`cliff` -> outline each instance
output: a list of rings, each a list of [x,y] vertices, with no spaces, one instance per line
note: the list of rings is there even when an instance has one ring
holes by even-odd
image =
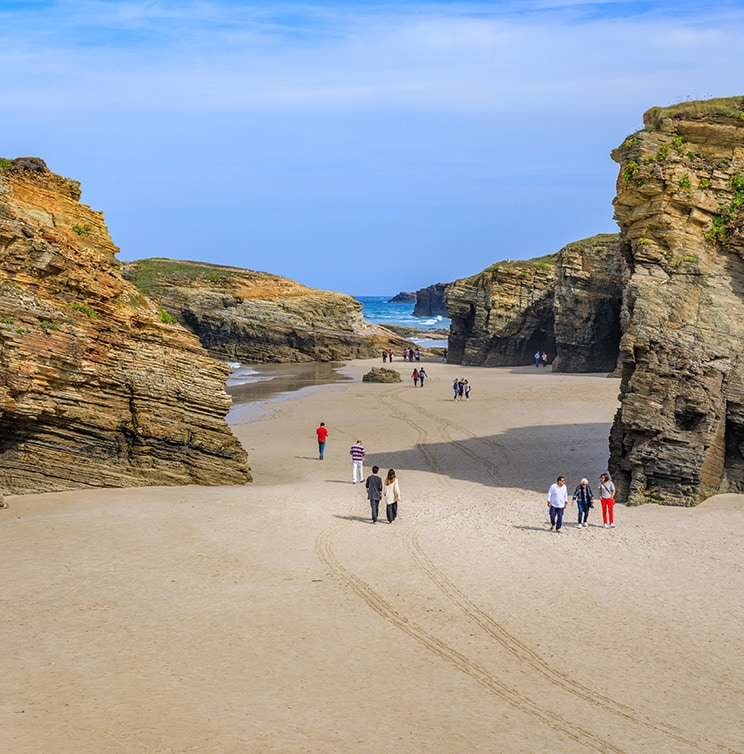
[[[198,336],[203,346],[213,355],[222,359],[247,363],[328,361],[376,357],[383,347],[399,350],[413,345],[383,328],[367,324],[362,315],[362,304],[351,296],[308,288],[291,280],[263,272],[209,264],[165,259],[147,259],[122,264],[123,274],[143,293],[154,299],[170,315]]]
[[[447,296],[447,307],[451,321],[450,335],[448,341],[448,362],[479,366],[508,366],[529,364],[536,350],[545,351],[553,355],[555,351],[553,304],[556,277],[555,256],[549,256],[522,262],[505,261],[493,265],[477,275],[450,283]]]
[[[11,160],[0,160],[0,488],[7,493],[53,491],[78,487],[241,483],[251,480],[245,453],[223,419],[231,404],[224,388],[228,367],[208,357],[195,337],[122,278],[114,246],[101,214],[80,203],[80,184],[51,173],[40,159]]]
[[[744,96],[729,99],[686,103],[668,108],[655,108],[644,115],[645,128],[630,137],[611,154],[620,165],[614,214],[623,234],[628,274],[623,301],[624,333],[620,343],[621,404],[610,435],[611,467],[620,498],[634,504],[649,502],[690,506],[717,492],[744,492],[744,361],[741,354],[744,326]]]
[[[559,251],[556,260],[556,280],[554,298],[554,328],[556,355],[552,367],[555,372],[611,372],[615,370],[618,358],[621,329],[620,315],[624,277],[623,241],[619,234],[602,234],[569,244]]]
[[[445,317],[449,316],[446,300],[449,284],[445,283],[437,283],[416,291],[415,298],[416,302],[413,313],[413,317],[435,317],[440,316]]]

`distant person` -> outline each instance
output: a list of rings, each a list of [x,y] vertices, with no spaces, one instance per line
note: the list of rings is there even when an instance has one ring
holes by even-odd
[[[593,507],[593,502],[594,496],[586,478],[582,478],[580,484],[576,487],[571,499],[577,504],[578,510],[578,528],[584,527],[588,527],[588,516],[590,508]]]
[[[420,360],[420,352],[418,348],[417,347],[414,351],[414,353],[415,361],[419,362]]]
[[[538,351],[534,353],[535,366],[539,368],[540,363],[541,359],[541,355],[540,351]]]
[[[319,460],[324,460],[324,453],[328,432],[327,428],[325,426],[324,422],[321,422],[316,431],[317,438],[318,442]]]
[[[388,359],[392,364],[393,358],[393,351],[391,348],[388,352]]]
[[[382,357],[383,363],[386,363],[387,362],[388,354],[387,350],[383,350],[382,353]]]
[[[568,501],[567,489],[565,483],[565,477],[559,476],[556,483],[552,484],[547,494],[547,501],[550,511],[551,531],[560,532],[562,525],[563,515],[565,507]]]
[[[378,510],[383,488],[382,480],[378,475],[379,467],[376,465],[372,467],[372,474],[368,476],[365,482],[365,486],[367,490],[367,496],[370,502],[371,510],[372,523],[376,523],[378,518]]]
[[[457,400],[459,393],[459,382],[458,378],[455,378],[453,382],[453,387],[454,395],[453,400]]]
[[[419,370],[420,387],[421,385],[422,389],[424,386],[424,382],[427,375],[423,367]]]
[[[446,347],[443,351],[442,361],[445,362],[447,361],[447,357],[448,351]]]
[[[350,447],[350,454],[352,458],[352,480],[354,484],[357,482],[357,474],[359,483],[364,482],[363,469],[363,460],[365,456],[365,450],[360,440],[358,440]]]
[[[459,381],[458,379],[458,387],[457,385],[458,393],[457,400],[462,401],[464,394],[464,389],[465,383],[464,379],[460,379]]]
[[[543,367],[547,367],[548,363],[548,356],[546,352],[543,352],[541,356],[541,362]]]
[[[465,379],[463,383],[464,392],[464,396],[466,401],[469,401],[470,397],[471,386],[470,385],[467,379]]]
[[[419,377],[419,373],[418,369],[415,368],[412,373],[411,377],[413,380],[415,388],[416,387],[418,386]]]
[[[398,504],[400,498],[400,493],[399,484],[394,469],[390,469],[385,479],[383,487],[382,497],[386,505],[386,517],[390,525],[397,518]]]
[[[600,499],[601,504],[604,528],[615,528],[614,519],[615,487],[607,473],[603,473],[600,477],[599,487]]]

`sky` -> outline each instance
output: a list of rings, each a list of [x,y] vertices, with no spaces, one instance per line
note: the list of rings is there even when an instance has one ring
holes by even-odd
[[[497,2],[240,2],[236,0],[0,0],[0,64],[3,104],[0,113],[0,157],[41,156],[52,171],[81,182],[84,203],[103,212],[121,260],[163,257],[203,261],[275,273],[312,287],[364,296],[394,294],[472,275],[499,260],[539,257],[595,233],[616,232],[612,206],[618,169],[609,152],[642,126],[643,111],[685,100],[744,95],[740,56],[744,37],[744,1],[644,2],[533,0]]]

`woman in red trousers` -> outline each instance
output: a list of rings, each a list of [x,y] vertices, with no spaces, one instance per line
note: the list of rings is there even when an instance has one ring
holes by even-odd
[[[603,519],[604,524],[604,528],[615,527],[614,520],[615,487],[610,479],[609,474],[604,473],[600,475],[599,489]]]

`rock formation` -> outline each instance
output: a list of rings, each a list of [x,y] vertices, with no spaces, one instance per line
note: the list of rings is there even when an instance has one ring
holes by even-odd
[[[351,296],[308,288],[291,280],[263,272],[209,264],[165,259],[147,259],[123,264],[123,275],[135,283],[139,290],[157,301],[165,311],[198,336],[202,344],[212,355],[225,360],[248,363],[329,361],[376,357],[384,347],[399,350],[414,345],[382,327],[367,324],[362,315],[362,304]]]
[[[621,333],[620,320],[624,269],[622,249],[623,243],[619,234],[602,234],[569,244],[558,252],[556,263],[556,279],[554,302],[554,327],[556,356],[551,368],[558,372],[612,372],[616,367]]]
[[[536,350],[546,351],[552,356],[555,352],[554,318],[553,308],[556,273],[554,256],[521,262],[504,261],[493,265],[477,275],[451,283],[447,295],[447,306],[451,322],[450,335],[448,341],[448,362],[476,366],[508,366],[529,364]]]
[[[363,375],[362,380],[363,382],[384,383],[399,383],[403,381],[399,372],[393,369],[375,367]]]
[[[388,303],[411,303],[416,302],[417,296],[415,292],[399,292],[399,293],[390,299],[389,299]]]
[[[413,317],[425,317],[429,318],[438,316],[445,317],[449,316],[447,307],[446,298],[449,283],[437,283],[417,291],[415,295],[416,304],[413,311]]]
[[[251,480],[245,453],[223,419],[231,404],[224,387],[229,368],[207,356],[197,339],[122,278],[112,242],[101,214],[80,203],[80,184],[51,173],[40,159],[0,160],[0,488],[7,493],[53,491],[78,487],[241,483]]]
[[[610,435],[611,466],[619,498],[633,504],[649,502],[690,506],[717,492],[744,492],[744,243],[744,96],[730,99],[695,102],[651,110],[644,115],[644,129],[629,137],[612,155],[620,165],[614,214],[624,236],[628,273],[623,304],[624,333],[621,342],[621,404]]]
[[[471,278],[456,281],[449,286],[447,304],[451,322],[447,361],[466,365],[513,366],[532,364],[535,351],[547,352],[555,372],[609,372],[615,369],[619,349],[623,270],[622,245],[619,234],[602,234],[567,245],[556,254],[520,262],[500,262]]]

